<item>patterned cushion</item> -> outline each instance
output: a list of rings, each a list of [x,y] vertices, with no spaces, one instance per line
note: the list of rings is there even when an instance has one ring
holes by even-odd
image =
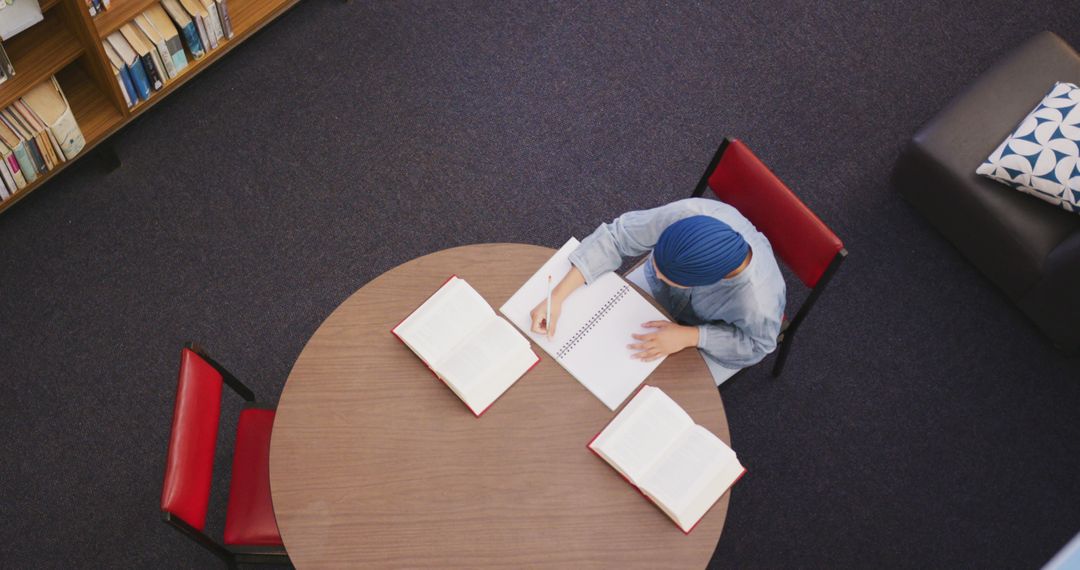
[[[1058,82],[1041,102],[1001,144],[977,170],[978,174],[994,179],[1072,212],[1080,213],[1080,105],[1080,88],[1070,83]]]

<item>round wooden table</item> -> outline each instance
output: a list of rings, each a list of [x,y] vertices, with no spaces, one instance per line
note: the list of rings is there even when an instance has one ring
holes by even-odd
[[[585,445],[615,415],[534,344],[542,360],[478,418],[389,331],[454,273],[467,281],[497,309],[555,250],[522,244],[482,244],[449,249],[410,261],[376,278],[348,298],[320,326],[301,353],[287,381],[277,409],[270,450],[270,479],[276,519],[291,560],[299,568],[344,567],[476,568],[497,567],[585,568],[589,567],[704,568],[710,559],[724,525],[730,493],[723,497],[688,536]],[[698,352],[687,349],[666,360],[645,382],[661,387],[699,423],[731,443],[721,398]]]

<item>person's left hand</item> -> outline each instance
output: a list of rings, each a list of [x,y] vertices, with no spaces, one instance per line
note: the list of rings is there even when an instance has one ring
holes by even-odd
[[[641,325],[646,328],[656,329],[656,332],[641,334],[632,334],[632,337],[640,342],[627,345],[631,349],[637,351],[632,357],[648,362],[673,354],[685,348],[698,345],[698,331],[697,327],[684,326],[666,321],[650,321]]]

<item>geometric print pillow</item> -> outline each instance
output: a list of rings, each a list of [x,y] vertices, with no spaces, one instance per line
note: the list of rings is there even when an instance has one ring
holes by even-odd
[[[977,169],[977,173],[1008,185],[1072,212],[1080,213],[1080,86],[1058,81],[1042,101]]]

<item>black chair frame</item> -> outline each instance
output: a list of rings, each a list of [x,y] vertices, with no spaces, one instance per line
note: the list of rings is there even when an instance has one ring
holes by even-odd
[[[245,547],[227,546],[213,539],[205,533],[193,527],[169,511],[161,510],[161,516],[163,521],[204,547],[217,556],[231,569],[238,568],[238,564],[263,564],[292,565],[284,548],[270,546],[253,546]],[[186,342],[183,347],[193,351],[220,373],[225,384],[245,400],[244,408],[266,409],[273,410],[277,408],[273,405],[256,402],[253,392],[219,363],[210,357],[201,346],[191,342]]]
[[[784,321],[777,339],[778,351],[771,373],[773,377],[779,377],[786,362],[796,332],[837,270],[848,254],[846,248],[842,248],[833,258],[792,319]],[[705,192],[709,187],[707,182],[718,166],[730,142],[728,138],[724,138],[714,155],[693,192],[691,197],[703,197]]]

